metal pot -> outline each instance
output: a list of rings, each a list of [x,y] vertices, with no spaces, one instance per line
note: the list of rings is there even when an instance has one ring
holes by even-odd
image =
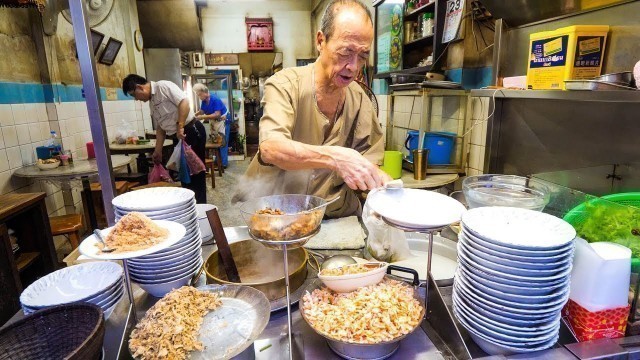
[[[417,329],[420,325],[420,322],[410,331],[406,334],[390,341],[373,344],[364,344],[344,342],[330,338],[315,330],[309,323],[303,310],[304,306],[301,302],[300,307],[302,317],[316,333],[325,338],[331,350],[344,359],[352,359],[379,360],[386,359],[393,355],[399,347],[400,341]],[[423,303],[423,299],[419,295],[418,288],[419,282],[419,278],[418,274],[415,270],[397,266],[389,265],[387,269],[388,274],[392,271],[396,271],[407,272],[413,275],[414,298]],[[316,280],[306,287],[305,291],[310,293],[314,290],[323,287],[321,280]],[[385,278],[390,278],[396,280],[405,281],[397,276],[389,275],[385,275]],[[424,318],[426,308],[422,307],[421,318]]]
[[[285,281],[283,274],[283,256],[282,251],[270,250],[257,241],[248,239],[229,244],[235,262],[241,279],[241,284],[252,287],[263,292],[270,301],[278,299],[286,296]],[[288,261],[290,276],[290,291],[293,292],[303,284],[307,276],[307,263],[309,259],[307,251],[303,248],[288,250]],[[207,278],[207,284],[234,284],[228,280],[219,258],[217,249],[210,255],[205,264],[205,270]]]

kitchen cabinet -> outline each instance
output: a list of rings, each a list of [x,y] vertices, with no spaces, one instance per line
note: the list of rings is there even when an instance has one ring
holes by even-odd
[[[424,74],[431,70],[432,65],[444,51],[444,47],[441,41],[443,30],[446,5],[446,0],[433,0],[422,4],[407,13],[407,1],[397,0],[383,0],[374,2],[375,14],[375,50],[376,78],[387,78],[392,73]],[[427,12],[433,14],[433,30],[429,35],[423,36],[421,31],[419,35],[413,36],[405,31],[406,27],[415,22],[420,23]],[[431,56],[431,62],[427,64],[420,63]]]

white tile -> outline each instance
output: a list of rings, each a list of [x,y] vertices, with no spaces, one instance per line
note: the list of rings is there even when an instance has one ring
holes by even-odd
[[[47,196],[45,199],[45,204],[47,209],[47,213],[51,216],[55,216],[54,214],[57,210],[55,207],[54,197],[52,196]]]
[[[20,149],[17,145],[16,147],[7,148],[6,150],[6,154],[7,156],[10,169],[14,169],[19,168],[23,166],[21,154]]]
[[[0,172],[4,172],[5,171],[10,170],[9,164],[6,152],[6,150],[2,149],[0,149]]]
[[[141,110],[142,108],[142,102],[138,101],[135,101],[134,99],[135,109],[137,110]]]
[[[2,171],[4,172],[0,172],[0,194],[5,194],[10,192],[13,191],[13,186],[11,180],[12,175],[11,171]]]
[[[45,124],[49,125],[46,123],[32,123],[34,124],[29,124],[29,130],[30,138],[32,143],[38,142],[42,140],[42,137],[40,125]]]
[[[36,109],[37,119],[40,122],[48,122],[49,118],[47,112],[46,104],[44,103],[38,103],[34,104]]]
[[[28,123],[28,119],[26,117],[24,106],[24,104],[12,104],[11,106],[14,120],[15,124],[24,124]]]
[[[411,113],[410,121],[408,127],[408,128],[416,130],[418,130],[420,129],[421,119],[421,115],[419,114],[413,113],[412,115]]]
[[[416,96],[414,99],[413,103],[413,107],[411,112],[416,114],[420,114],[422,110],[423,99],[419,96]]]
[[[58,192],[54,194],[53,193],[54,202],[56,206],[57,209],[59,209],[65,206],[64,201],[63,193],[62,192]]]
[[[74,137],[63,137],[62,140],[63,149],[66,151],[70,150],[71,152],[75,151],[75,146]]]
[[[56,183],[48,182],[43,182],[42,185],[43,191],[45,191],[47,195],[48,196],[58,191],[60,191],[60,187],[55,184]]]
[[[30,143],[26,145],[22,145],[21,144],[20,149],[23,166],[31,165],[35,163],[35,155],[33,147]]]
[[[11,147],[18,146],[19,144],[15,126],[9,126],[1,128],[4,141],[5,147]]]
[[[24,106],[25,116],[27,120],[27,124],[28,123],[38,122],[38,114],[37,107],[35,103],[25,103]]]
[[[29,144],[31,143],[29,126],[28,124],[24,124],[22,125],[17,125],[15,126],[19,145],[24,145]]]
[[[12,109],[10,104],[0,104],[0,126],[9,126],[14,125],[14,121]]]
[[[73,135],[74,143],[74,149],[78,149],[86,146],[86,144],[83,140],[83,138],[82,134],[75,134]]]
[[[0,132],[0,149],[6,148],[5,147],[4,139],[3,137],[1,129]]]
[[[73,103],[63,102],[59,103],[56,103],[57,115],[58,120],[71,118],[73,113]]]
[[[404,128],[408,127],[409,123],[409,113],[399,112],[395,114],[394,119],[394,125],[398,127],[402,127]]]
[[[40,140],[42,141],[47,140],[50,136],[50,130],[51,132],[50,123],[48,122],[43,122],[39,124],[38,124],[40,135]]]
[[[143,121],[143,116],[141,111],[135,111],[135,116],[137,121]],[[382,113],[382,110],[381,111]]]
[[[62,120],[62,119],[57,122],[59,130],[55,132],[62,136],[69,136],[73,135],[70,130],[66,130],[69,123],[69,120]],[[53,125],[51,130],[55,131]],[[72,127],[68,128],[71,129]]]
[[[53,121],[58,120],[57,108],[55,103],[46,103],[45,105],[48,119],[50,120],[48,121]]]
[[[73,117],[78,117],[87,116],[88,114],[87,108],[85,102],[75,102],[73,108]]]

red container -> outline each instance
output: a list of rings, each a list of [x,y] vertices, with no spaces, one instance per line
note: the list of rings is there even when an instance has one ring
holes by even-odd
[[[87,142],[86,144],[88,159],[94,159],[95,157],[95,153],[94,146],[93,142]]]
[[[570,299],[562,310],[563,316],[567,319],[570,326],[580,342],[604,338],[617,338],[624,337],[625,333],[630,306],[594,312],[589,311]]]

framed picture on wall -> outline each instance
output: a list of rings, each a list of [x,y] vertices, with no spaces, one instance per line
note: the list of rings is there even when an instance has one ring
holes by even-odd
[[[105,37],[105,35],[97,31],[93,30],[91,30],[91,35],[93,52],[94,56],[96,56],[99,50],[100,46],[102,42]]]
[[[100,63],[108,65],[112,65],[114,63],[118,53],[123,44],[122,42],[113,38],[109,38],[104,50],[101,55],[99,61]]]

